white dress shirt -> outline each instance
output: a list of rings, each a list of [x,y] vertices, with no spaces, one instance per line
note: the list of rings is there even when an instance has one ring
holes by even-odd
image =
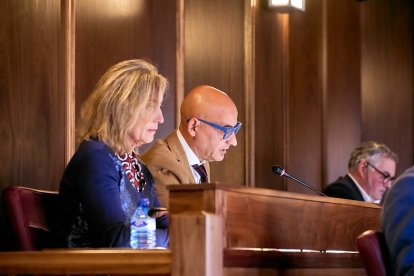
[[[187,158],[189,162],[190,167],[191,167],[195,182],[196,183],[198,184],[201,183],[200,178],[201,180],[201,176],[198,173],[192,166],[193,165],[201,165],[205,163],[204,161],[202,162],[200,161],[194,152],[189,146],[187,142],[185,140],[183,136],[179,130],[177,128],[177,135],[180,142],[183,148]]]

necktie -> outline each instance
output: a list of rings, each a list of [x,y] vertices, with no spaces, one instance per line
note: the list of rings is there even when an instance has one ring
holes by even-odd
[[[200,176],[200,181],[201,183],[206,182],[208,182],[208,179],[206,170],[203,164],[199,165],[195,164],[196,165],[192,165],[192,166],[197,172]]]

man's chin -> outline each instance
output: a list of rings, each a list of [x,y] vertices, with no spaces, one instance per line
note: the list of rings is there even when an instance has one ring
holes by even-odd
[[[223,161],[224,159],[224,155],[222,155],[218,156],[218,157],[213,160],[215,161]]]

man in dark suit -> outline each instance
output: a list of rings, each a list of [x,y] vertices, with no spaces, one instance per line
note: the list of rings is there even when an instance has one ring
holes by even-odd
[[[340,177],[334,182],[329,185],[322,192],[329,196],[362,201],[379,203],[385,192],[391,185],[395,175],[396,165],[398,161],[398,156],[385,145],[374,141],[368,141],[360,144],[352,151],[348,165],[348,171],[347,175]]]

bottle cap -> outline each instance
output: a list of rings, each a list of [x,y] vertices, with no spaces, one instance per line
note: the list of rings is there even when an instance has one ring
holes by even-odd
[[[138,201],[138,206],[141,207],[145,208],[149,208],[149,199],[147,198],[140,198]]]

